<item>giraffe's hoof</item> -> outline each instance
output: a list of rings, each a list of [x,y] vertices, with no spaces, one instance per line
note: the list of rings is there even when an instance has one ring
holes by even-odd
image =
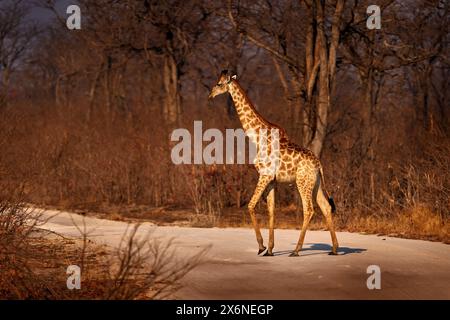
[[[327,254],[329,255],[338,255],[337,252],[333,251],[332,251]]]
[[[262,247],[264,248],[260,248],[258,252],[258,255],[265,251],[266,249],[266,247]]]
[[[298,252],[294,252],[296,251],[292,252],[289,256],[290,257],[298,257],[299,256]]]
[[[275,255],[271,252],[267,251],[263,256],[273,256]]]

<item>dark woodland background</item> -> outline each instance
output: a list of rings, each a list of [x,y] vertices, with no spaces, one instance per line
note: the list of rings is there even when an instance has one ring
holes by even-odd
[[[0,7],[0,182],[2,197],[18,197],[29,203],[123,215],[134,213],[147,218],[158,215],[169,219],[171,212],[185,211],[185,218],[197,226],[247,224],[245,208],[256,184],[257,172],[247,165],[187,166],[172,165],[170,134],[174,128],[193,128],[193,120],[203,120],[203,128],[239,128],[240,124],[230,98],[223,96],[209,102],[206,97],[222,69],[233,70],[257,108],[267,119],[284,127],[294,142],[312,149],[322,159],[327,187],[337,203],[336,224],[342,230],[375,232],[449,241],[450,225],[450,135],[449,80],[450,70],[449,1],[382,0],[208,1],[80,0],[82,30],[67,30],[66,14],[49,1],[2,1]],[[280,186],[277,194],[278,226],[298,227],[300,200],[294,187]],[[380,30],[366,29],[367,7],[374,3],[382,8]],[[36,8],[51,15],[51,21],[45,23],[30,17]]]

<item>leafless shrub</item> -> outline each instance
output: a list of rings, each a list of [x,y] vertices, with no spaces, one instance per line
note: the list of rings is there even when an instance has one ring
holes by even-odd
[[[449,132],[448,91],[449,66],[446,18],[450,6],[442,1],[380,1],[384,21],[382,30],[368,30],[365,25],[367,1],[308,1],[279,3],[275,1],[226,1],[221,3],[170,1],[162,5],[146,6],[140,1],[131,1],[124,15],[125,5],[116,1],[104,0],[99,3],[80,1],[85,17],[95,22],[76,32],[68,32],[58,24],[50,24],[35,46],[20,59],[20,68],[3,68],[15,73],[0,90],[16,91],[14,99],[8,95],[8,106],[0,114],[0,181],[9,191],[22,184],[26,202],[63,208],[107,212],[111,209],[138,206],[195,210],[190,223],[199,226],[226,225],[226,212],[243,209],[250,198],[256,182],[256,172],[249,166],[176,166],[170,160],[170,134],[175,127],[191,128],[194,120],[202,120],[205,128],[238,128],[240,124],[230,101],[223,97],[207,103],[207,94],[222,68],[234,68],[240,81],[264,118],[285,127],[293,142],[320,150],[328,187],[336,200],[338,225],[342,230],[371,217],[385,221],[416,208],[427,208],[445,222],[449,220]],[[290,187],[277,194],[277,203],[285,209],[298,200],[295,188]],[[320,55],[328,57],[329,68],[320,69]],[[149,20],[160,22],[148,25]]]
[[[38,230],[34,218],[25,207],[2,202],[0,208],[0,299],[144,299],[160,299],[167,298],[181,287],[181,279],[201,262],[207,249],[201,250],[192,256],[180,257],[174,246],[173,240],[165,241],[152,238],[150,233],[143,237],[137,235],[140,225],[133,225],[124,235],[117,249],[104,252],[89,240],[89,234],[84,226],[77,226],[82,236],[81,246],[46,240],[45,233]],[[80,265],[82,272],[82,290],[68,290],[65,286],[66,282],[65,263]]]
[[[134,299],[138,298],[157,299],[162,299],[168,297],[180,288],[180,280],[188,273],[202,262],[206,249],[200,251],[193,256],[187,257],[179,257],[180,253],[175,250],[173,240],[165,241],[152,238],[150,233],[143,237],[137,235],[140,226],[136,223],[131,229],[123,238],[119,246],[109,261],[111,266],[108,270],[108,276],[105,283],[108,283],[104,298],[107,299]]]
[[[5,199],[4,192],[0,200],[0,299],[33,299],[56,298],[60,297],[60,293],[57,286],[52,281],[52,275],[40,276],[31,266],[33,262],[54,258],[50,251],[37,252],[36,248],[39,244],[33,236],[38,222],[39,213],[32,209],[26,207],[17,199],[17,193],[14,192],[13,195]]]

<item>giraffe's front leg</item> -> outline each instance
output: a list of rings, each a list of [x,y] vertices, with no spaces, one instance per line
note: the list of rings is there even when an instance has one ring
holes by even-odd
[[[263,240],[258,223],[256,218],[255,209],[256,205],[266,188],[273,179],[272,177],[266,176],[260,176],[255,190],[253,195],[248,205],[249,212],[255,231],[257,240],[259,247],[258,254],[262,253],[266,248],[263,244]]]

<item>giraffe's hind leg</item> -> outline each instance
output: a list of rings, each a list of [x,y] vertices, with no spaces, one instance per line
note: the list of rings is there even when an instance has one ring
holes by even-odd
[[[337,254],[338,245],[338,241],[335,232],[335,230],[332,218],[332,208],[325,193],[323,189],[322,190],[321,181],[318,190],[316,199],[319,206],[326,220],[327,226],[330,232],[333,246],[330,254],[335,255]]]
[[[310,221],[314,213],[313,203],[312,198],[313,200],[313,192],[315,184],[315,180],[310,177],[306,177],[298,175],[296,181],[298,190],[300,194],[302,200],[303,208],[303,223],[299,239],[296,247],[294,251],[289,255],[293,257],[299,255],[298,253],[302,248],[307,229]]]
[[[275,199],[275,187],[273,182],[271,183],[270,183],[266,190],[267,195],[266,198],[268,208],[269,220],[269,240],[268,249],[264,256],[273,256],[274,240],[274,221]]]

